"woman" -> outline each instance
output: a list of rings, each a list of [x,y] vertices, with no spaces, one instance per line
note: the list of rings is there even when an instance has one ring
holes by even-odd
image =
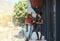
[[[26,20],[25,21],[25,25],[26,23],[29,27],[30,25],[30,30],[29,34],[28,39],[31,39],[33,27],[32,23],[33,25],[32,15],[30,14],[28,14]]]
[[[38,13],[40,12],[37,13],[35,24],[36,23],[35,25],[37,37],[37,40],[41,39],[39,40],[41,40],[42,36],[42,27],[41,27],[43,23],[42,14],[42,12]],[[41,34],[40,38],[39,37],[38,30]]]

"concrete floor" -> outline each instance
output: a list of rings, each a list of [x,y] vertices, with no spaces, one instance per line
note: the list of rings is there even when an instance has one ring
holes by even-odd
[[[0,27],[0,41],[25,41],[26,38],[22,38],[22,39],[21,38],[18,38],[14,36],[16,35],[20,37],[19,32],[23,29],[21,27]],[[36,33],[34,32],[31,38],[33,39],[28,41],[36,41],[36,38],[38,38],[36,37]],[[29,33],[28,32],[25,33],[28,38],[28,35]],[[44,38],[42,38],[42,41],[45,41]],[[40,40],[37,40],[37,41],[40,41]],[[43,37],[44,37],[44,36]]]

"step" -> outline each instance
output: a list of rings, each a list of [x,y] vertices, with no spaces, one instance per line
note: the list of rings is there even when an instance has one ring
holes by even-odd
[[[28,40],[31,41],[47,41],[45,40]]]

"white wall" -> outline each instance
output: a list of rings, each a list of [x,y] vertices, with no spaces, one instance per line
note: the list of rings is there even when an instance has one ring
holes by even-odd
[[[30,13],[32,12],[33,13],[32,16],[35,17],[36,15],[35,11],[31,8],[30,0],[28,0],[28,13],[32,14]]]

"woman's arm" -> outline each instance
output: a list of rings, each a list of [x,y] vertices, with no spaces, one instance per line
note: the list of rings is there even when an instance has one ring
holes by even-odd
[[[43,24],[43,20],[41,20],[40,24]]]
[[[35,22],[38,24],[43,24],[43,20],[40,21],[42,22]]]

